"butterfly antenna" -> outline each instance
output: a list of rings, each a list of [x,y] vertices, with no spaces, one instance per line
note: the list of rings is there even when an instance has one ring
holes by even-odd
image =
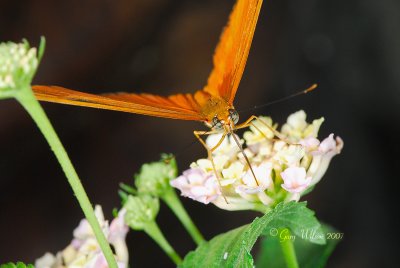
[[[265,104],[253,106],[254,107],[238,111],[239,112],[247,112],[245,111],[253,110],[266,107],[274,104],[282,102],[297,96],[309,93],[310,92],[317,88],[318,85],[315,82],[314,84],[307,88],[308,89],[302,90],[300,91],[290,95]]]
[[[229,127],[229,132],[232,136],[234,140],[241,152],[245,159],[246,163],[247,163],[252,174],[255,180],[257,186],[259,186],[259,183],[253,170],[249,160],[246,154],[243,149],[243,148],[238,139],[234,133],[233,129],[230,125]]]

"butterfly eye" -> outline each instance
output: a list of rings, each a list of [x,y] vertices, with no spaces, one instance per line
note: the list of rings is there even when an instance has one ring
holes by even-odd
[[[235,124],[237,124],[239,120],[239,116],[238,112],[234,109],[229,109],[229,117],[231,121]]]
[[[214,118],[213,116],[212,123],[212,128],[215,129],[222,129],[223,127],[223,125],[220,119],[216,116]]]

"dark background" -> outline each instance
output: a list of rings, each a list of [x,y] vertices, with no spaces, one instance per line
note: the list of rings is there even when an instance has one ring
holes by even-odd
[[[238,110],[286,96],[316,82],[320,85],[317,91],[252,113],[269,115],[282,124],[290,113],[304,108],[310,120],[324,116],[326,120],[319,135],[325,137],[332,132],[341,136],[346,144],[342,154],[334,158],[326,175],[307,199],[320,220],[331,224],[344,233],[344,238],[330,260],[329,267],[394,267],[397,252],[398,228],[397,207],[399,150],[400,82],[400,2],[395,0],[338,0],[332,1],[302,0],[266,0],[263,5],[248,62],[235,102]],[[1,1],[0,16],[0,39],[16,41],[26,38],[36,47],[42,34],[48,39],[46,53],[34,82],[40,84],[55,84],[94,93],[117,91],[147,92],[166,95],[177,92],[190,92],[202,88],[212,67],[212,54],[234,1],[222,0],[176,1],[169,0],[60,1]],[[58,164],[32,120],[15,100],[5,100],[0,105],[0,263],[20,260],[31,263],[47,251],[58,252],[69,243],[74,229],[83,215]],[[182,170],[206,153],[199,144],[187,147],[193,141],[192,130],[205,128],[198,123],[51,104],[43,104],[80,175],[92,201],[102,205],[106,215],[110,220],[112,207],[119,207],[118,182],[132,182],[132,176],[143,163],[158,160],[160,152],[179,153],[178,164]],[[208,238],[250,221],[256,214],[249,212],[228,212],[185,199],[184,204],[203,233]],[[148,237],[139,232],[129,232],[128,239],[131,262],[134,267],[172,267],[170,261]],[[183,255],[195,245],[167,208],[163,205],[157,221],[174,247]],[[249,114],[241,114],[242,119],[248,118]]]

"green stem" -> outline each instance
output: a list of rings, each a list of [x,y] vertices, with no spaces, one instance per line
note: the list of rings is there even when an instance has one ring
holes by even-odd
[[[165,238],[155,221],[154,221],[147,223],[145,228],[144,229],[145,232],[157,243],[170,258],[176,265],[179,265],[182,261],[181,257],[179,256]]]
[[[59,162],[77,199],[83,211],[86,218],[91,226],[104,255],[110,268],[116,268],[118,267],[111,249],[106,239],[93,210],[92,206],[77,174],[63,146],[49,120],[44,111],[30,89],[29,87],[19,90],[16,94],[16,98],[31,116],[46,139]]]
[[[296,254],[294,248],[293,243],[291,239],[284,239],[280,241],[281,248],[284,256],[284,258],[288,268],[299,268],[298,262],[297,261]],[[285,236],[291,237],[290,232],[288,229],[286,233],[285,231]],[[279,233],[283,232],[282,231],[281,229]]]
[[[13,91],[6,91],[4,92],[0,91],[0,99],[4,99],[13,98],[15,96],[15,92]]]
[[[175,191],[171,188],[170,189],[166,191],[164,195],[161,197],[163,200],[170,208],[181,222],[182,224],[188,232],[197,245],[199,245],[203,242],[205,241],[205,240],[200,232],[193,222],[188,214],[184,208]]]

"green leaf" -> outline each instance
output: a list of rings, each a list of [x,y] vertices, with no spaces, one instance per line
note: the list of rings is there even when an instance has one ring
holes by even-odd
[[[17,262],[16,264],[10,262],[10,263],[5,264],[1,264],[0,267],[1,268],[33,268],[35,267],[31,264],[25,264],[21,262]]]
[[[324,267],[329,257],[340,240],[338,239],[327,239],[327,243],[324,245],[318,245],[304,239],[300,236],[296,236],[294,243],[294,245],[298,261],[300,267],[305,268],[315,268]],[[261,267],[276,268],[285,267],[285,260],[280,245],[280,237],[276,236],[274,237],[268,237],[264,238],[261,245],[261,249],[256,262],[256,267]],[[323,225],[322,229],[325,235],[330,234],[340,234],[334,229],[327,225]]]
[[[321,228],[320,224],[314,215],[314,211],[311,210],[306,207],[306,202],[297,203],[295,202],[291,202],[289,203],[279,203],[275,208],[276,213],[274,216],[273,222],[264,230],[264,235],[272,235],[270,233],[276,229],[283,228],[289,228],[292,234],[296,236],[303,236],[307,240],[313,243],[320,244],[326,244],[325,236]],[[308,231],[308,235],[304,234]]]
[[[290,228],[294,234],[301,233],[301,227],[312,228],[316,230],[321,230],[320,225],[314,216],[314,212],[306,208],[306,203],[299,203],[291,202],[289,203],[280,203],[272,210],[260,218],[256,218],[252,223],[238,228],[217,236],[208,242],[202,244],[194,251],[188,253],[180,267],[254,267],[253,258],[250,252],[258,238],[261,234],[266,234],[274,228]],[[322,243],[322,240],[317,241]]]
[[[180,267],[235,267],[234,262],[237,260],[242,263],[243,267],[252,267],[253,258],[249,253],[249,249],[253,246],[248,236],[251,225],[246,225],[215,237],[210,241],[200,245],[196,250],[187,254],[183,262]],[[261,232],[259,234],[255,234],[256,238]]]

